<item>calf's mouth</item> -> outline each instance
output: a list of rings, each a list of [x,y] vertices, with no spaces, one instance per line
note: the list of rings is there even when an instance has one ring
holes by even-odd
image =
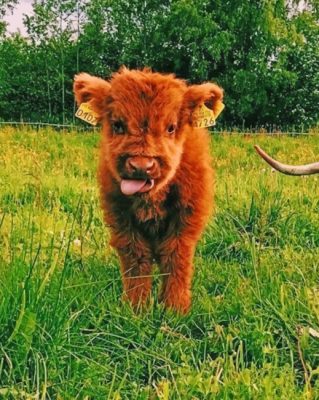
[[[122,179],[120,184],[121,192],[125,195],[133,195],[139,193],[144,193],[149,191],[153,188],[155,183],[154,179],[146,178],[148,179]]]

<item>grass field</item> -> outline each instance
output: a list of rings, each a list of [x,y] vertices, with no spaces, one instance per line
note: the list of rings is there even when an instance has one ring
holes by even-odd
[[[184,318],[165,311],[156,302],[158,285],[154,286],[154,305],[142,314],[134,314],[127,304],[121,303],[121,282],[116,254],[108,245],[108,233],[102,221],[95,175],[97,159],[98,134],[90,134],[20,131],[7,128],[0,131],[0,399],[170,399],[319,399],[319,177],[293,178],[273,173],[254,152],[253,144],[258,143],[275,156],[294,162],[315,161],[319,153],[319,136],[283,137],[216,135],[212,136],[212,150],[217,173],[216,196],[216,212],[197,249],[192,312]],[[160,282],[155,270],[155,284]]]

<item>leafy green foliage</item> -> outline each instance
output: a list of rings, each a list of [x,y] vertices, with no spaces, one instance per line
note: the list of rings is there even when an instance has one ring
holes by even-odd
[[[225,88],[226,109],[220,119],[227,125],[277,127],[285,128],[295,126],[300,129],[317,126],[319,118],[318,98],[319,94],[318,6],[316,0],[305,3],[300,1],[287,2],[283,0],[251,1],[216,1],[200,0],[193,2],[182,0],[149,1],[131,0],[73,0],[63,1],[52,0],[44,2],[33,2],[34,15],[24,17],[29,37],[23,40],[18,34],[10,38],[0,34],[0,118],[4,120],[16,119],[66,122],[73,120],[74,106],[72,91],[73,76],[80,70],[106,77],[123,65],[134,68],[148,66],[163,72],[173,72],[191,82],[215,80]]]

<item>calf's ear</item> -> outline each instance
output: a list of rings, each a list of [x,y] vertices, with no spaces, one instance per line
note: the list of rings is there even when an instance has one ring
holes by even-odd
[[[75,96],[76,101],[78,105],[85,102],[89,102],[91,107],[98,115],[101,120],[105,112],[105,108],[111,87],[110,83],[100,78],[90,75],[86,73],[81,73],[76,75],[74,79],[73,89]]]
[[[192,85],[188,87],[184,96],[184,108],[186,112],[188,119],[191,124],[192,120],[192,115],[194,110],[201,104],[206,103],[216,114],[217,110],[217,102],[218,100],[222,101],[223,97],[223,89],[217,85],[213,83],[208,82],[203,84],[197,85]]]

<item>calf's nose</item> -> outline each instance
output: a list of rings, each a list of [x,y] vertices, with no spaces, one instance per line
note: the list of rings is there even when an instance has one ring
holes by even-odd
[[[147,173],[151,172],[155,165],[155,160],[151,158],[145,157],[130,157],[126,160],[126,164],[127,168],[133,172],[136,171],[142,171]]]

